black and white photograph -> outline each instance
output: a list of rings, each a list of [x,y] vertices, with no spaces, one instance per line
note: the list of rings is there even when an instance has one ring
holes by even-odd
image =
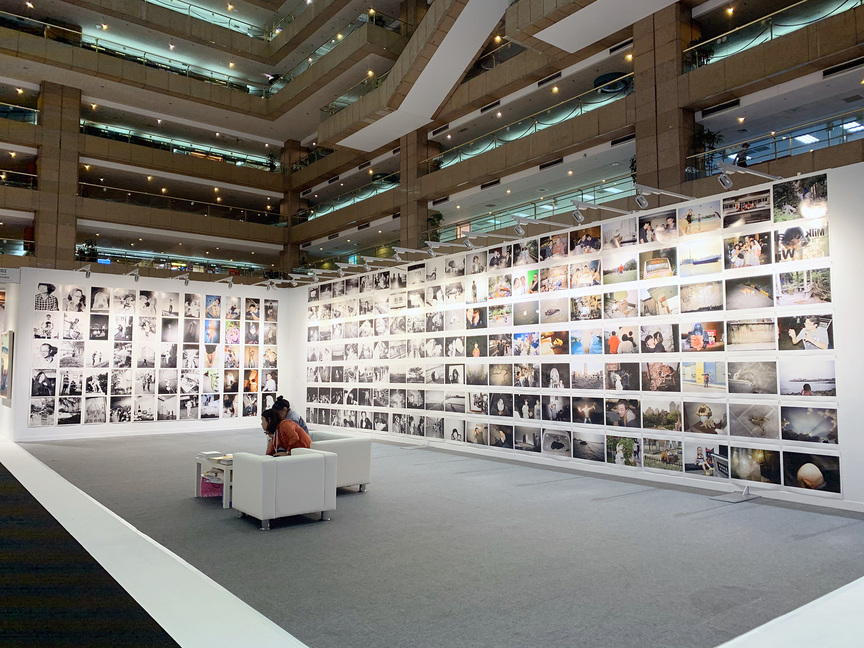
[[[569,431],[556,429],[544,428],[542,434],[542,453],[555,456],[571,458],[571,439]]]
[[[469,390],[467,394],[468,413],[487,415],[489,414],[489,394],[481,391]]]
[[[98,424],[107,422],[107,399],[103,396],[95,396],[84,398],[84,424]]]
[[[501,387],[508,387],[513,385],[513,365],[500,363],[489,364],[489,382],[490,386]]]
[[[501,392],[492,392],[489,397],[489,408],[488,415],[493,416],[511,418],[514,416],[513,394]]]
[[[44,397],[30,398],[29,403],[28,427],[46,427],[55,425],[56,416],[55,403],[55,399],[52,395],[51,397]]]
[[[469,419],[466,423],[466,427],[465,442],[468,443],[482,445],[488,445],[488,424],[484,421]]]
[[[541,453],[541,428],[537,427],[516,425],[514,428],[514,449],[520,451]]]

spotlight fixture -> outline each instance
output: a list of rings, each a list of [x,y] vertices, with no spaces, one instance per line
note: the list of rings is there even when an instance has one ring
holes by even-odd
[[[393,259],[399,262],[403,262],[401,255],[407,253],[423,253],[424,251],[419,250],[411,248],[397,247],[394,246],[395,253]]]
[[[227,283],[229,289],[233,288],[233,276],[230,276],[217,280],[216,283]]]
[[[517,226],[514,228],[519,237],[525,237],[525,225],[537,224],[556,225],[565,228],[569,228],[573,227],[573,223],[565,223],[541,219],[531,219],[517,215],[513,217],[517,221]]]
[[[127,273],[123,273],[127,276],[131,276],[133,277],[135,282],[138,282],[140,278],[140,272],[139,268],[136,268],[131,271]]]
[[[523,237],[526,235],[526,231],[523,226],[519,223],[517,222],[516,227],[515,225],[514,229],[516,233],[519,237]]]
[[[92,265],[88,264],[76,270],[78,272],[84,272],[85,274],[85,278],[90,278],[91,274],[91,266]]]
[[[718,177],[718,180],[725,190],[730,190],[734,184],[731,178],[731,174],[738,173],[742,173],[751,175],[769,180],[782,180],[782,176],[773,175],[752,169],[749,167],[744,167],[732,164],[721,160],[717,163],[721,173]]]
[[[340,278],[343,278],[345,275],[345,273],[342,267],[338,267],[337,271]]]
[[[437,254],[436,250],[441,246],[441,242],[428,241],[424,241],[427,248],[425,251],[429,256],[431,258],[436,258]]]
[[[635,184],[636,194],[634,198],[639,208],[643,210],[649,207],[648,200],[644,197],[647,195],[664,195],[684,200],[694,200],[697,198],[661,189],[638,184]]]
[[[478,237],[474,234],[470,234],[463,237],[463,244],[467,249],[471,250],[476,247],[471,240]]]
[[[574,207],[573,218],[577,224],[581,224],[585,218],[582,210],[591,209],[601,209],[621,214],[631,214],[629,211],[611,207],[600,204],[595,204],[573,199],[571,202]]]
[[[289,284],[292,288],[297,287],[298,283],[297,283],[296,279],[291,278],[289,281]]]
[[[183,273],[172,278],[180,280],[184,280],[184,285],[188,287],[190,279],[189,277],[189,273]]]

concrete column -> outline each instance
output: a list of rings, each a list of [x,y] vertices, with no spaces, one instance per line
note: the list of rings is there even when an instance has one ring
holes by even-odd
[[[676,3],[634,24],[634,70],[636,150],[638,182],[650,186],[677,191],[683,182],[687,156],[691,154],[695,124],[693,111],[679,108],[679,87],[682,75],[682,50],[693,39],[689,10],[680,3]]]
[[[299,245],[295,243],[286,243],[284,246],[279,258],[278,268],[276,269],[285,274],[293,272],[295,268],[300,265],[300,254]]]
[[[295,140],[286,140],[280,153],[280,162],[282,166],[283,174],[283,198],[280,204],[280,222],[291,224],[291,219],[298,211],[305,201],[301,201],[299,195],[299,191],[294,190],[291,185],[291,172],[293,163],[298,160],[306,154],[307,150],[301,146],[299,141]]]
[[[404,0],[400,5],[400,15],[396,17],[408,24],[414,29],[416,28],[427,12],[429,4],[426,0]]]
[[[400,243],[402,247],[415,248],[422,247],[426,229],[428,228],[427,220],[429,211],[426,200],[416,200],[419,193],[420,164],[429,157],[429,151],[428,142],[425,131],[419,129],[400,138],[400,185],[398,189],[400,200]]]
[[[70,268],[74,265],[77,222],[79,148],[78,150],[81,90],[49,82],[43,82],[40,90],[39,103],[41,130],[41,140],[38,147],[37,170],[40,198],[34,225],[35,251],[38,267]]]

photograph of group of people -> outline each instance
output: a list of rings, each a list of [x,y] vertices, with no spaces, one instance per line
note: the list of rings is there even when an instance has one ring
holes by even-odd
[[[33,311],[29,421],[31,427],[62,425],[225,418],[258,416],[262,400],[274,399],[279,388],[277,332],[278,300],[228,295],[119,288],[81,284],[60,286],[42,281],[36,285]]]
[[[307,371],[307,419],[318,424],[420,436],[714,478],[734,478],[840,493],[833,314],[828,236],[827,182],[824,175],[775,184],[774,188],[617,218],[527,240],[410,263],[308,288],[307,360],[320,363]]]

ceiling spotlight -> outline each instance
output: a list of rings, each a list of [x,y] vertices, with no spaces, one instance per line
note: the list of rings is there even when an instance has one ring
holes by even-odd
[[[184,280],[184,285],[188,287],[190,281],[189,277],[189,273],[183,273],[172,278],[180,280]]]
[[[91,265],[89,264],[77,269],[78,272],[84,272],[85,274],[85,278],[90,278],[91,274]]]
[[[646,195],[650,195],[654,194],[670,196],[682,200],[696,200],[696,197],[681,194],[661,189],[638,184],[634,184],[637,193],[636,200],[641,209],[646,209],[648,206],[648,201],[643,197]],[[642,201],[639,200],[639,196],[642,196]]]
[[[644,210],[649,208],[649,203],[647,199],[639,189],[637,189],[636,194],[634,198],[637,205],[639,209]]]
[[[726,172],[722,172],[718,177],[719,182],[725,190],[729,190],[733,188],[734,183],[730,177]]]
[[[742,173],[766,179],[775,181],[784,179],[783,177],[766,173],[751,168],[731,164],[722,160],[717,162],[718,167],[722,175],[730,176],[735,173]],[[731,188],[731,177],[730,179],[730,186],[726,187],[725,183],[721,180],[721,184],[723,184],[724,188]]]
[[[131,276],[133,277],[135,282],[138,282],[140,278],[140,271],[137,267],[131,271],[127,273],[125,273],[125,276]]]
[[[514,228],[515,231],[518,236],[523,237],[526,235],[526,231],[522,225],[517,223],[517,224]]]
[[[227,283],[229,289],[233,288],[233,276],[230,276],[217,280],[216,283]]]
[[[585,221],[585,217],[582,213],[579,207],[576,207],[572,213],[572,217],[577,224],[581,224]]]
[[[296,280],[292,278],[289,280],[289,284],[292,288],[297,287],[298,284]]]
[[[463,243],[465,247],[466,248],[470,250],[474,249],[476,247],[473,243],[471,239],[476,238],[476,235],[465,235]]]
[[[342,278],[345,276],[345,273],[342,267],[340,265],[337,270],[339,277]]]
[[[428,254],[430,258],[435,258],[437,255],[436,249],[440,247],[442,243],[435,241],[425,241],[425,245],[428,247],[424,251]]]

